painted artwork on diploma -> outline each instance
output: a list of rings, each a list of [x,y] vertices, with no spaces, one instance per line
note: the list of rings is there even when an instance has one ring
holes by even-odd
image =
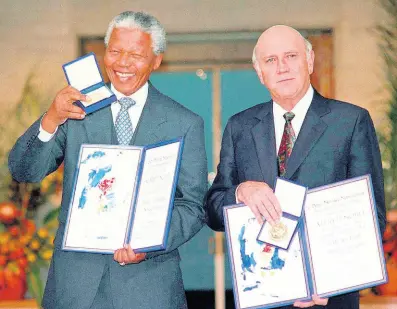
[[[94,151],[94,153],[88,155],[88,157],[81,162],[81,165],[87,164],[88,165],[93,164],[91,163],[96,161],[100,164],[94,164],[94,166],[90,171],[87,176],[87,183],[81,192],[78,205],[78,209],[84,209],[87,202],[87,196],[90,195],[95,197],[94,200],[97,200],[98,212],[110,211],[114,207],[115,203],[115,195],[113,191],[113,185],[116,180],[116,175],[109,177],[112,173],[112,169],[113,167],[111,163],[105,161],[101,164],[100,159],[106,156],[105,151]]]
[[[124,148],[108,146],[99,148],[94,146],[87,145],[81,148],[79,169],[77,175],[75,189],[70,207],[68,230],[66,234],[65,244],[73,244],[73,247],[84,247],[84,243],[93,243],[98,251],[111,248],[117,249],[123,246],[126,238],[126,233],[131,214],[138,171],[142,150],[138,148]]]
[[[253,214],[249,208],[245,206],[230,206],[225,212],[225,220],[227,223],[227,238],[229,249],[229,254],[233,271],[233,279],[235,294],[236,308],[267,308],[277,307],[281,305],[293,302],[293,299],[305,299],[309,294],[308,288],[305,278],[306,277],[298,233],[294,238],[290,246],[289,250],[284,250],[262,242],[257,240],[257,236],[261,227]],[[269,303],[268,307],[263,306]]]

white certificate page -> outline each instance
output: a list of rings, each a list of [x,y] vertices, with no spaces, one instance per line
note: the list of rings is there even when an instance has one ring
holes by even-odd
[[[234,296],[237,303],[237,308],[264,308],[273,307],[277,304],[293,303],[295,299],[300,299],[307,298],[310,294],[307,281],[303,257],[298,232],[293,239],[288,251],[257,241],[257,236],[261,227],[251,210],[246,206],[238,206],[226,210],[225,217],[227,224],[226,232],[229,250],[229,255],[231,260],[233,271]]]
[[[349,181],[311,190],[307,194],[305,206],[305,216],[308,245],[310,249],[312,274],[314,283],[314,288],[318,295],[328,295],[360,289],[360,286],[367,286],[385,279],[383,251],[378,240],[378,234],[377,220],[374,201],[371,192],[370,178],[366,176]]]
[[[144,164],[134,215],[131,234],[130,244],[133,249],[138,249],[162,245],[165,237],[167,220],[171,212],[173,201],[171,200],[174,187],[174,180],[179,156],[180,142],[176,142],[146,150]]]
[[[109,146],[95,147],[91,145],[83,145],[81,150],[77,180],[70,208],[68,222],[65,233],[64,244],[64,249],[97,252],[111,252],[123,247],[127,237],[127,227],[131,218],[132,206],[137,178],[137,173],[143,148]]]

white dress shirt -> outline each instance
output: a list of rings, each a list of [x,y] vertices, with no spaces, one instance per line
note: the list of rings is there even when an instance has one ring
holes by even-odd
[[[296,115],[292,120],[291,123],[295,133],[295,137],[297,138],[301,128],[304,120],[313,98],[314,91],[311,85],[310,86],[303,98],[299,101],[291,111]],[[275,130],[276,150],[276,154],[280,146],[285,124],[285,120],[283,116],[287,111],[282,108],[277,102],[273,101],[273,106],[274,126]]]
[[[144,107],[147,100],[148,94],[148,81],[143,86],[130,96],[133,100],[137,103],[128,109],[128,110],[132,125],[134,130],[138,124]],[[40,123],[40,126],[38,138],[44,142],[48,142],[56,133],[58,126],[53,134],[50,133],[44,130]],[[111,109],[113,121],[114,125],[115,124],[117,116],[121,108],[121,106],[118,101],[111,103]],[[118,100],[126,96],[116,90],[112,84],[111,89],[116,96]]]

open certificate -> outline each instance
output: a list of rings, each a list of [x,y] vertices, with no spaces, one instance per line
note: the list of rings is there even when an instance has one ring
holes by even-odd
[[[165,249],[167,239],[183,144],[183,137],[144,147],[134,146],[96,145],[83,144],[80,151],[78,165],[76,170],[74,190],[72,195],[63,242],[63,250],[104,253],[110,254],[129,243],[135,252],[146,252]]]
[[[370,175],[363,176],[310,190],[306,196],[305,209],[305,220],[304,225],[306,245],[309,259],[310,277],[313,284],[313,292],[322,297],[328,297],[363,289],[387,282],[387,276],[380,232],[377,218],[375,201],[373,195],[372,183]]]
[[[261,228],[250,209],[244,205],[232,205],[224,208],[224,218],[232,272],[235,303],[237,309],[270,308],[291,304],[296,300],[309,300],[314,293],[324,298],[363,289],[385,283],[387,279],[385,264],[370,175],[360,177],[309,190],[306,195],[303,219],[287,250],[256,240]]]

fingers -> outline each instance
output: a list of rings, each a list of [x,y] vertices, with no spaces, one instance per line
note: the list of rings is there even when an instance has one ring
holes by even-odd
[[[72,105],[70,109],[66,114],[66,118],[71,119],[81,119],[85,118],[85,113],[80,107]]]
[[[115,254],[115,259],[117,262],[126,264],[131,263],[130,260],[133,260],[134,256],[132,259],[129,255],[126,249],[124,248],[120,249],[118,249]]]
[[[76,89],[70,86],[68,86],[58,92],[47,113],[48,115],[47,119],[50,124],[57,126],[61,124],[67,119],[81,119],[85,117],[85,113],[83,109],[73,104],[78,100],[88,102],[92,100],[91,99]]]
[[[259,209],[260,208],[256,205],[255,205],[249,204],[251,205],[247,205],[251,210],[255,216],[255,217],[257,220],[259,224],[263,224],[263,220],[261,212]]]
[[[120,249],[116,250],[114,254],[114,260],[123,265],[135,263],[138,263],[145,259],[146,255],[145,253],[134,253],[134,252],[130,246],[131,245],[125,245],[125,247]]]
[[[275,211],[274,210],[273,205],[272,205],[268,203],[265,204],[262,200],[259,200],[253,203],[249,203],[247,206],[251,209],[260,225],[264,222],[263,218],[271,224],[273,225],[278,219],[275,215]]]
[[[88,96],[83,94],[75,88],[69,86],[64,89],[64,92],[61,91],[58,102],[59,112],[65,113],[66,118],[79,119],[84,118],[85,114],[84,110],[74,104],[74,102],[78,101],[84,101],[88,102],[92,100]]]
[[[278,209],[277,210],[277,205],[273,204],[268,195],[264,196],[265,201],[262,201],[261,209],[261,213],[268,222],[272,225],[273,225],[279,221],[281,216]]]
[[[130,245],[129,246],[128,244],[124,246],[124,248],[127,258],[127,262],[132,261],[134,261],[136,259],[136,255],[133,251]]]
[[[312,300],[310,301],[297,301],[293,304],[295,307],[302,308],[307,308],[316,305],[326,306],[328,302],[328,298],[321,298],[316,295],[312,295]]]
[[[125,265],[129,263],[128,260],[128,258],[126,250],[123,247],[122,249],[118,249],[114,254],[114,260],[118,262],[121,265]]]
[[[86,98],[86,95],[83,94],[75,88],[71,86],[67,86],[67,87],[61,90],[57,95],[57,96],[62,97],[64,97],[66,100],[67,101],[71,103],[77,100],[83,100],[83,102]]]
[[[238,201],[242,202],[250,208],[254,214],[259,223],[262,224],[263,222],[263,218],[271,224],[273,225],[279,221],[282,215],[282,211],[279,203],[271,188],[264,182],[259,182],[249,181],[241,184],[237,189],[236,194]]]
[[[296,302],[295,301],[293,305],[294,307],[303,308],[308,308],[313,306],[316,304],[312,301],[297,301]]]
[[[313,302],[317,305],[319,305],[326,306],[328,302],[328,298],[321,298],[316,295],[314,295],[312,296]]]
[[[274,212],[272,217],[274,218],[278,218],[279,219],[282,215],[282,211],[281,207],[277,198],[273,192],[269,186],[268,189],[270,192],[271,193],[267,194],[267,198],[268,198],[270,203],[273,207]]]
[[[116,262],[122,263],[124,262],[123,251],[125,249],[119,249],[115,251],[114,256],[115,257],[113,257]]]

